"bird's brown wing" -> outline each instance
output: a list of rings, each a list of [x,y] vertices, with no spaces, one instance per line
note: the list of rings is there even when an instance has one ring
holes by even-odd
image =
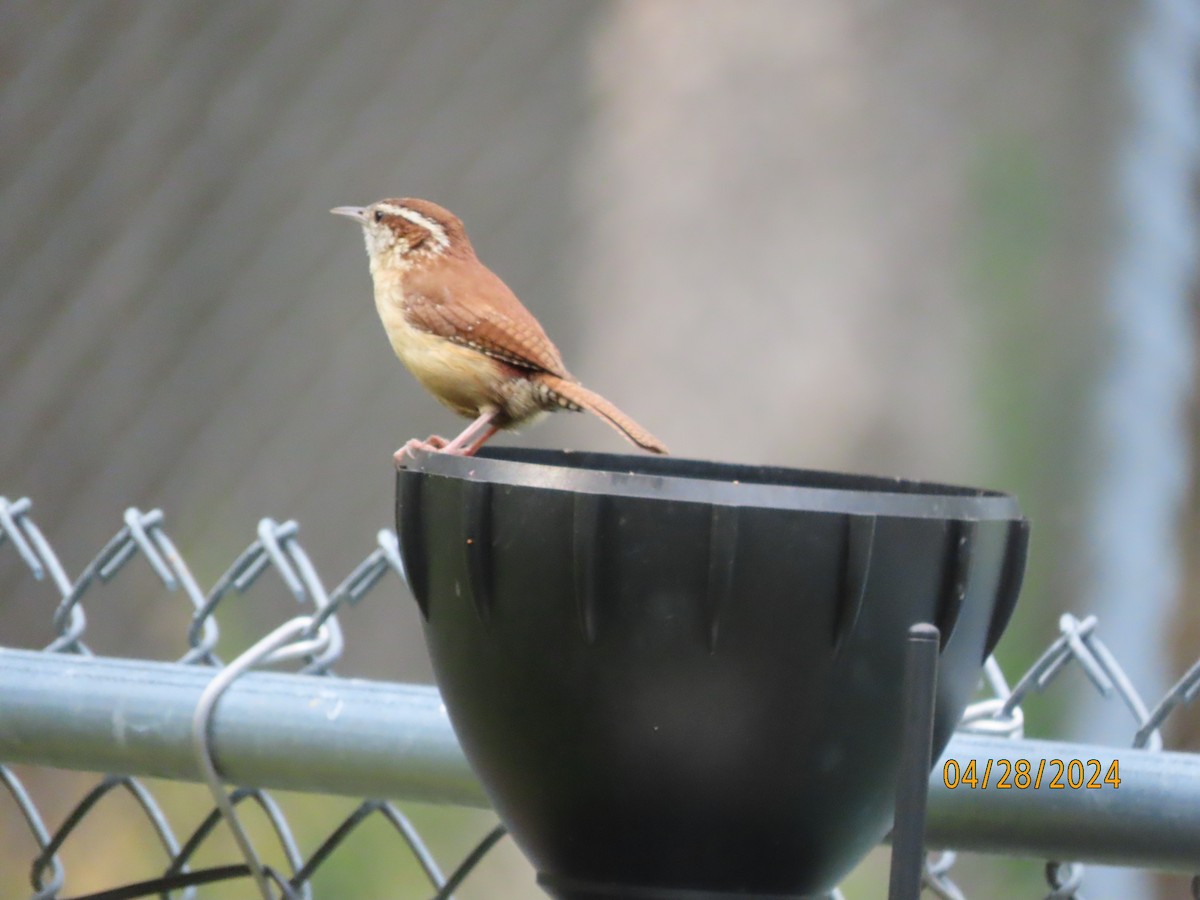
[[[415,328],[438,335],[518,367],[570,378],[559,352],[534,317],[501,280],[481,264],[475,263],[464,273],[444,265],[435,278],[417,270],[409,274],[404,290],[404,312],[406,320]]]

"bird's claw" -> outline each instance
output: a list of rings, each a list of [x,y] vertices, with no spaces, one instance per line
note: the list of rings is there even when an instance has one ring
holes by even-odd
[[[409,459],[416,459],[418,451],[425,452],[436,452],[442,450],[448,443],[447,439],[437,435],[430,435],[426,440],[411,439],[395,452],[394,457],[397,467],[403,467]]]

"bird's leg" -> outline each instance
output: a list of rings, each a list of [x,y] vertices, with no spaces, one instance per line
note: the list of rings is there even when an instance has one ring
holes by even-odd
[[[425,440],[413,439],[406,442],[395,454],[395,460],[398,466],[404,465],[407,457],[415,457],[415,451],[440,452],[464,456],[473,456],[499,428],[494,423],[500,414],[498,410],[490,410],[483,413],[456,437],[450,441],[434,434]]]
[[[493,409],[484,412],[456,437],[440,449],[441,452],[465,456],[473,456],[483,445],[498,430],[498,426],[493,423],[499,418],[500,412]]]
[[[464,451],[464,456],[474,456],[483,445],[499,430],[498,426],[492,425]]]

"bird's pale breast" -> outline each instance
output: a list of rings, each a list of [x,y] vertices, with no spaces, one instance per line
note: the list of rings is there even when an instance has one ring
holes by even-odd
[[[464,416],[475,417],[484,409],[497,406],[496,386],[499,364],[493,359],[478,351],[413,327],[406,319],[403,312],[403,291],[398,285],[376,286],[375,296],[376,308],[394,351],[418,381],[442,403]]]

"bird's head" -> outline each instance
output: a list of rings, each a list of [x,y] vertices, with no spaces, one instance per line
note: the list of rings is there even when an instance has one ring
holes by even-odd
[[[374,272],[381,268],[408,269],[417,264],[445,256],[469,254],[472,250],[461,221],[451,212],[432,202],[414,198],[380,200],[365,207],[344,206],[331,209],[332,213],[354,219],[362,225],[367,252]]]

